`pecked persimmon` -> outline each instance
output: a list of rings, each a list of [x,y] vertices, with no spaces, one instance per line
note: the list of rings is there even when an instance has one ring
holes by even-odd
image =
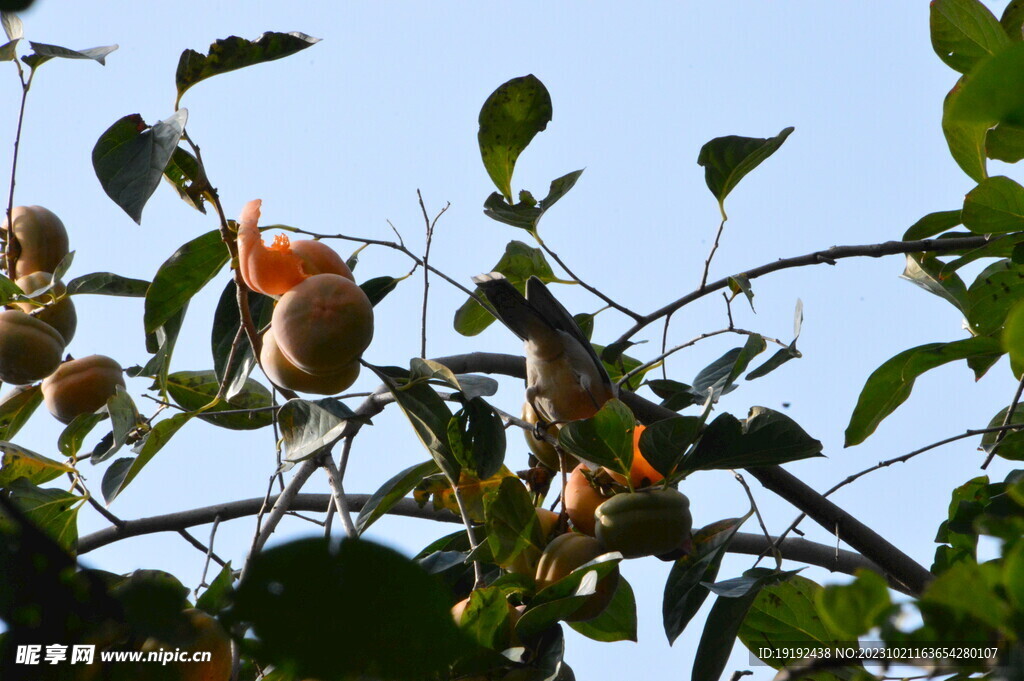
[[[59,366],[65,345],[63,337],[50,325],[26,314],[20,309],[0,311],[0,381],[16,385],[29,384],[44,378],[54,372]]]
[[[542,439],[537,438],[533,432],[524,429],[524,435],[529,448],[540,463],[556,472],[559,468],[559,457],[555,447]],[[527,401],[523,404],[522,419],[534,426],[540,419],[531,404]],[[568,453],[564,453],[566,471],[570,470],[577,464],[577,459]],[[553,425],[547,429],[548,434],[558,439],[558,427]]]
[[[122,367],[113,359],[102,355],[93,355],[65,362],[42,382],[42,392],[45,405],[53,416],[66,425],[81,414],[93,413],[105,405],[108,398],[114,395],[118,386],[125,386]]]
[[[645,429],[645,425],[636,425],[633,432],[633,457],[630,469],[630,480],[634,489],[641,488],[661,482],[664,478],[642,455],[639,445],[640,437]],[[626,477],[620,473],[606,469],[612,478],[622,485],[626,485]]]
[[[239,268],[246,285],[252,290],[271,296],[280,296],[310,276],[325,273],[336,274],[352,280],[352,272],[341,257],[332,249],[322,242],[313,240],[300,240],[292,241],[285,235],[276,235],[270,247],[264,243],[257,226],[260,215],[261,200],[253,200],[246,204],[239,218],[238,239]]]
[[[40,206],[17,206],[12,209],[13,232],[20,250],[11,278],[16,279],[35,272],[53,272],[64,257],[68,254],[69,246],[67,231],[59,218],[52,211]],[[6,218],[0,227],[3,232],[8,232],[11,228]]]
[[[301,370],[311,374],[325,374],[336,373],[359,359],[373,338],[373,308],[365,293],[351,280],[336,274],[317,274],[302,281],[282,296],[272,315],[272,325],[277,344],[284,357]]]
[[[260,364],[267,376],[277,385],[294,391],[326,395],[335,395],[350,387],[358,377],[360,370],[359,361],[354,361],[335,372],[321,375],[310,374],[292,364],[282,353],[277,343],[273,327],[264,334],[262,348],[260,354]]]
[[[65,295],[66,289],[61,281],[57,280],[49,291],[38,296],[32,297],[33,302],[17,303],[19,307],[26,313],[37,311],[33,316],[55,328],[62,336],[66,345],[70,343],[74,336],[77,326],[77,316],[73,301],[70,297]],[[45,272],[35,272],[18,279],[15,283],[28,295],[48,285],[52,279],[52,274]]]
[[[575,528],[586,535],[594,536],[596,520],[594,512],[607,498],[592,486],[584,473],[584,465],[580,464],[572,472],[567,479],[564,495],[564,505],[569,518]]]

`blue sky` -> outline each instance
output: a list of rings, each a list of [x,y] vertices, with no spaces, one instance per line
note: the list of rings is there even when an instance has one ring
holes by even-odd
[[[481,203],[492,190],[476,147],[477,113],[488,93],[511,77],[534,73],[554,98],[554,120],[522,156],[512,185],[542,195],[553,178],[586,167],[578,186],[542,221],[542,236],[582,278],[634,309],[649,311],[696,288],[719,219],[696,159],[702,143],[720,135],[772,136],[791,124],[796,130],[778,153],[747,177],[727,200],[730,221],[712,268],[712,280],[773,260],[836,245],[893,240],[925,213],[956,208],[973,185],[949,157],[940,127],[941,103],[956,75],[933,55],[928,38],[928,3],[690,2],[610,3],[289,3],[234,0],[175,11],[124,1],[41,0],[24,17],[28,39],[75,48],[120,43],[106,65],[55,60],[41,67],[29,99],[15,203],[47,205],[65,220],[76,254],[73,275],[106,270],[146,279],[182,243],[217,226],[161,186],[137,226],[104,195],[91,169],[90,155],[97,136],[122,115],[139,112],[151,123],[174,112],[174,71],[180,52],[232,34],[255,39],[263,30],[301,31],[324,40],[297,56],[204,81],[185,95],[190,135],[200,144],[213,181],[231,217],[251,198],[263,198],[264,223],[285,223],[320,232],[391,239],[390,220],[411,246],[423,242],[417,187],[432,212],[452,202],[435,235],[431,262],[461,282],[494,266],[509,240],[528,236],[482,216]],[[972,427],[981,427],[1012,398],[1014,382],[1004,362],[977,384],[963,365],[944,366],[919,380],[914,395],[864,444],[844,451],[841,436],[865,379],[882,361],[910,346],[965,337],[957,311],[899,278],[902,256],[789,270],[754,282],[756,315],[744,304],[733,305],[737,325],[789,340],[795,301],[804,300],[802,359],[725,397],[719,407],[741,416],[754,404],[783,410],[824,443],[826,457],[787,466],[816,489],[825,489],[855,471]],[[274,466],[274,441],[269,429],[239,435],[193,421],[159,454],[110,509],[131,519],[262,494]],[[927,566],[952,487],[979,474],[974,442],[964,441],[879,473],[836,495],[835,500]],[[660,624],[661,592],[669,565],[647,558],[622,568],[637,593],[640,643],[595,644],[569,632],[566,657],[580,679],[635,678],[647,672],[687,679],[700,629],[696,624],[669,649]],[[140,300],[82,297],[73,355],[110,354],[126,365],[145,363]],[[357,438],[346,486],[350,492],[371,492],[397,470],[427,458],[402,416],[391,409]],[[123,541],[89,555],[86,563],[109,570],[166,568],[194,587],[204,557],[173,534]],[[404,282],[376,311],[376,337],[365,358],[372,363],[402,365],[419,352],[420,277]],[[431,289],[428,356],[482,350],[521,352],[513,335],[496,325],[475,339],[454,335],[450,320],[464,295],[436,279]],[[746,512],[746,496],[728,473],[701,473],[683,484],[698,525]],[[211,314],[228,275],[224,272],[191,306],[173,369],[208,369]],[[722,298],[710,296],[675,315],[670,344],[727,325]],[[451,527],[397,518],[378,522],[372,536],[410,554]],[[716,338],[670,359],[669,376],[685,381],[742,339]],[[0,126],[0,168],[9,167],[19,84],[8,64]],[[60,425],[40,411],[18,437],[20,445],[54,456]],[[409,261],[386,249],[362,252],[356,279],[408,272]],[[220,527],[215,549],[240,564],[255,524],[247,518]],[[771,530],[782,530],[797,512],[751,482]],[[601,302],[575,286],[554,290],[572,312],[597,310]],[[629,325],[606,312],[598,317],[595,342],[609,342]],[[521,384],[505,379],[495,403],[511,412],[522,402]],[[315,526],[288,520],[278,540],[318,532]],[[507,459],[513,469],[526,462],[526,446],[513,435]],[[748,557],[730,557],[719,576],[733,577],[751,565]],[[649,330],[636,356],[654,355],[661,327]],[[99,515],[82,512],[82,535],[105,526]],[[834,544],[829,532],[805,522],[808,538]],[[803,574],[827,584],[843,578],[809,569]],[[128,385],[144,410],[146,381]],[[97,491],[103,472],[85,465],[89,484]],[[728,669],[747,668],[746,652],[737,650]],[[990,475],[1001,479],[1010,468],[997,460]],[[365,372],[355,388],[373,389],[375,381]],[[307,491],[327,491],[326,480],[315,479]]]

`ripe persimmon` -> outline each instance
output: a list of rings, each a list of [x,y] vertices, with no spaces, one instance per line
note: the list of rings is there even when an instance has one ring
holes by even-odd
[[[605,550],[597,539],[581,534],[569,532],[554,538],[547,546],[539,561],[536,574],[537,590],[542,590],[563,578],[577,568],[603,554]],[[587,598],[581,607],[565,619],[570,622],[590,620],[603,612],[611,600],[619,582],[619,571],[617,567],[598,582],[596,592]]]
[[[592,486],[584,472],[585,465],[580,464],[572,471],[567,480],[563,498],[563,502],[570,521],[577,530],[589,536],[594,536],[596,523],[594,512],[607,498]]]
[[[66,289],[61,281],[56,280],[51,289],[45,293],[32,298],[33,302],[18,303],[18,307],[27,314],[36,311],[35,318],[48,324],[58,331],[64,339],[65,345],[69,344],[73,338],[77,327],[77,314],[72,300],[69,296],[65,296]],[[51,273],[39,271],[20,278],[15,283],[28,295],[48,285],[52,279]]]
[[[310,374],[325,374],[336,373],[360,358],[373,337],[373,308],[365,293],[352,280],[336,274],[317,274],[304,280],[285,293],[274,309],[272,323],[277,344],[281,352],[293,365]]]
[[[294,391],[326,395],[335,395],[350,387],[358,377],[361,368],[357,359],[335,372],[319,375],[308,373],[292,364],[282,353],[277,343],[272,327],[263,336],[263,342],[260,354],[260,364],[267,376],[277,385]]]
[[[76,417],[82,414],[94,413],[106,404],[107,400],[114,395],[118,386],[125,387],[122,367],[112,358],[101,355],[93,355],[64,362],[42,382],[42,392],[45,405],[53,416],[63,423],[68,424]]]
[[[67,232],[61,220],[51,211],[41,206],[17,206],[12,209],[13,232],[20,250],[13,272],[8,275],[14,280],[35,272],[53,272],[69,251],[69,245]],[[0,231],[8,232],[10,227],[6,218],[0,227]]]
[[[332,249],[322,242],[313,240],[301,240],[291,241],[287,236],[278,234],[269,247],[263,242],[257,225],[260,214],[261,200],[254,200],[247,203],[239,217],[238,238],[239,268],[246,285],[252,290],[271,296],[280,296],[307,278],[317,274],[329,273],[353,279],[351,271],[342,258]]]
[[[54,372],[60,364],[65,345],[64,338],[50,325],[26,314],[20,308],[0,312],[0,381],[16,385],[29,384],[44,378]]]

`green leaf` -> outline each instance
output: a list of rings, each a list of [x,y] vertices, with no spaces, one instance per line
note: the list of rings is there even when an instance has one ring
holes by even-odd
[[[370,525],[385,514],[400,500],[406,496],[426,477],[439,471],[437,464],[433,459],[425,462],[408,467],[394,476],[382,485],[377,491],[373,493],[363,506],[355,523],[356,530],[360,534],[364,533]]]
[[[688,471],[720,469],[736,469],[768,465],[776,465],[821,455],[822,443],[811,437],[794,421],[782,413],[762,407],[752,407],[746,420],[742,423],[729,413],[723,413],[708,425],[692,454],[683,460],[682,468]]]
[[[712,391],[712,400],[717,401],[721,396],[730,392],[736,387],[734,380],[746,370],[753,358],[762,352],[767,348],[767,344],[761,336],[755,334],[749,336],[743,348],[735,348],[727,352],[713,363],[706,367],[694,378],[692,390],[697,395],[707,395],[708,391]]]
[[[693,550],[673,563],[665,584],[662,609],[664,629],[670,645],[674,643],[707,598],[709,591],[703,584],[713,582],[717,574],[726,549],[739,528],[750,514],[744,517],[719,521],[692,533]]]
[[[629,408],[619,400],[614,398],[607,401],[593,417],[570,422],[563,425],[559,433],[559,443],[567,451],[583,460],[607,467],[628,476],[633,458],[633,432],[635,424],[635,417]]]
[[[77,277],[68,282],[66,286],[68,295],[78,295],[93,294],[126,297],[144,297],[150,285],[148,281],[123,277],[119,275],[107,272],[98,272]]]
[[[532,276],[536,276],[546,284],[557,280],[541,249],[532,247],[520,241],[512,241],[507,244],[504,255],[491,270],[502,273],[521,293],[525,292],[526,281]],[[457,332],[465,336],[476,336],[495,321],[495,317],[471,297],[455,312],[454,327]],[[478,286],[473,293],[479,298],[484,298],[481,290]]]
[[[963,224],[974,233],[983,234],[1014,232],[1024,230],[1024,187],[1005,176],[996,176],[984,180],[966,195],[963,208]]]
[[[679,411],[698,402],[700,398],[693,393],[691,386],[671,379],[655,379],[646,383],[658,397],[662,399],[661,406],[674,411]]]
[[[40,384],[15,387],[0,399],[0,440],[9,441],[16,435],[42,402],[42,397]]]
[[[226,398],[214,406],[196,414],[202,420],[221,427],[234,430],[253,430],[270,425],[273,421],[273,415],[265,409],[273,405],[271,392],[260,383],[248,378],[240,391],[230,398]],[[173,400],[180,406],[189,411],[196,411],[204,408],[214,400],[220,387],[215,373],[209,369],[205,371],[184,371],[176,372],[168,376],[167,389]],[[217,414],[222,411],[234,411],[244,409],[264,409],[250,414]]]
[[[218,40],[211,44],[207,56],[190,49],[184,51],[180,56],[175,77],[178,95],[177,103],[187,90],[197,83],[211,77],[253,65],[287,57],[315,44],[321,40],[298,32],[281,33],[277,32],[264,32],[257,40],[251,41],[234,36]]]
[[[104,413],[89,413],[76,416],[62,431],[58,439],[58,448],[63,455],[69,458],[77,457],[85,438],[99,422],[108,417]]]
[[[320,538],[299,540],[262,551],[253,560],[246,579],[238,587],[231,616],[234,622],[251,623],[255,637],[252,641],[257,659],[292,673],[295,678],[345,678],[366,677],[419,681],[447,671],[449,665],[470,649],[450,615],[450,599],[437,580],[414,563],[391,549],[360,539],[343,539],[338,547]]]
[[[948,301],[965,314],[969,306],[967,298],[967,288],[961,278],[944,263],[933,256],[917,253],[911,253],[906,255],[906,267],[901,277],[910,281],[923,289]]]
[[[778,350],[767,360],[759,366],[747,374],[746,380],[754,380],[764,376],[772,372],[791,360],[802,357],[802,353],[796,348],[795,341],[788,346]]]
[[[0,452],[2,456],[0,463],[0,488],[10,487],[15,480],[24,479],[33,484],[43,484],[56,478],[65,473],[73,473],[75,469],[61,462],[55,461],[37,453],[10,442],[0,440]]]
[[[886,579],[874,571],[858,570],[856,581],[843,585],[827,585],[815,594],[817,609],[825,625],[845,641],[852,641],[869,632],[873,627],[881,625],[883,617],[892,607]]]
[[[1003,123],[1018,126],[1024,119],[1024,42],[1013,42],[996,54],[980,61],[951,91],[944,102],[943,117],[943,129],[953,157],[965,172],[978,183],[987,178],[986,159],[986,137],[991,129]]]
[[[1024,24],[1024,0],[1012,0],[1006,7],[1000,19],[1000,23],[1010,38],[1016,41],[1021,41],[1024,37],[1022,37],[1022,24]]]
[[[747,299],[752,311],[754,311],[753,299],[755,295],[752,289],[749,279],[743,275],[734,275],[729,277],[727,281],[730,290],[735,296],[742,292]]]
[[[25,478],[19,478],[7,486],[11,501],[18,507],[33,524],[53,539],[65,550],[71,552],[74,548],[78,540],[77,517],[83,498],[59,489],[46,489],[40,488]]]
[[[510,204],[512,200],[511,181],[517,159],[536,134],[545,129],[552,118],[552,105],[550,95],[541,81],[531,74],[526,76],[513,79],[503,84],[488,97],[480,111],[478,141],[484,166],[495,185]]]
[[[230,606],[233,591],[234,577],[230,560],[220,571],[203,593],[196,601],[197,608],[212,615],[216,615]]]
[[[463,408],[457,412],[448,425],[449,445],[463,468],[474,472],[478,478],[485,479],[497,473],[503,466],[506,448],[506,439],[503,420],[488,403],[481,398],[475,397],[466,401]]]
[[[0,61],[14,61],[18,58],[17,51],[17,46],[21,39],[12,39],[0,46]]]
[[[957,562],[930,583],[921,598],[922,606],[939,605],[952,614],[959,616],[968,615],[997,630],[1009,621],[1010,611],[1005,601],[996,594],[983,572],[983,567],[974,562]]]
[[[941,60],[956,71],[967,73],[981,60],[998,52],[1010,44],[1009,38],[997,19],[986,7],[976,0],[934,0],[930,5],[930,24],[932,47]]]
[[[516,625],[516,632],[521,638],[528,639],[547,629],[556,622],[569,616],[583,605],[588,597],[596,591],[597,583],[617,571],[622,556],[617,551],[598,556],[593,560],[577,568],[565,577],[538,592],[524,614]]]
[[[988,453],[995,449],[996,454],[1005,460],[1024,461],[1024,431],[1009,430],[1003,436],[996,447],[996,442],[1000,435],[998,431],[983,434],[980,444],[982,450]],[[1006,418],[1008,407],[1003,407],[990,421],[986,427],[991,428],[1002,426]],[[1007,423],[1011,424],[1024,423],[1024,405],[1018,405],[1014,411],[1013,416]]]
[[[641,366],[643,362],[631,356],[624,354],[625,346],[617,352],[607,352],[616,349],[612,346],[606,347],[596,344],[592,344],[596,354],[601,358],[603,366],[608,374],[611,383],[616,384],[627,374]],[[639,388],[648,372],[654,369],[659,365],[655,364],[633,374],[623,386],[626,389],[633,391]],[[605,357],[610,354],[615,357],[610,361]],[[630,346],[640,344],[629,342]]]
[[[144,206],[160,182],[164,170],[178,144],[184,129],[188,114],[186,109],[181,109],[168,118],[149,127],[139,114],[132,114],[121,118],[101,135],[92,152],[92,161],[95,172],[106,194],[134,220],[140,225]]]
[[[627,580],[620,577],[611,601],[604,611],[595,618],[582,622],[572,622],[568,625],[579,633],[593,640],[603,642],[628,641],[637,641],[637,615],[635,597],[632,589]]]
[[[293,463],[309,457],[323,449],[334,445],[341,437],[347,426],[348,421],[356,415],[345,405],[335,398],[326,398],[314,401],[293,399],[285,403],[278,411],[278,421],[282,436],[286,455],[286,460]]]
[[[32,70],[37,68],[42,64],[54,58],[82,60],[84,59],[93,60],[105,66],[105,57],[117,49],[119,45],[103,46],[78,50],[74,50],[54,45],[33,42],[29,42],[34,52],[21,58]]]
[[[1002,347],[1009,355],[1012,369],[1015,377],[1021,377],[1024,373],[1024,304],[1018,302],[1011,310],[1006,319],[1005,326],[1002,336]]]
[[[968,288],[967,297],[968,306],[967,319],[973,332],[980,336],[987,336],[1000,331],[1011,308],[1024,297],[1024,265],[1019,265],[1005,259],[992,264],[984,270]]]
[[[845,447],[862,443],[877,427],[882,421],[910,396],[916,378],[931,369],[956,360],[1001,353],[999,341],[988,337],[975,337],[949,343],[931,343],[903,351],[885,362],[871,374],[860,394],[858,401],[845,432]]]
[[[914,241],[929,238],[951,229],[961,224],[961,210],[956,210],[931,213],[923,217],[908,229],[903,236],[903,241]]]
[[[15,283],[5,276],[0,273],[0,303],[5,305],[16,297],[25,294]]]
[[[170,159],[163,170],[163,176],[174,188],[183,201],[201,213],[206,214],[206,193],[209,189],[209,183],[201,172],[197,159],[189,152],[179,146],[174,149]]]
[[[211,344],[214,368],[218,382],[229,380],[226,396],[230,399],[243,389],[251,372],[256,365],[256,359],[247,334],[243,334],[231,369],[230,376],[225,379],[225,373],[232,346],[241,324],[237,299],[237,287],[231,278],[222,293],[215,311],[211,335]],[[250,315],[256,328],[261,329],[270,323],[273,309],[273,300],[267,296],[250,291],[247,297]]]
[[[724,213],[724,201],[728,194],[732,191],[742,178],[778,150],[795,128],[787,127],[774,137],[768,138],[755,138],[736,136],[728,136],[712,139],[701,148],[697,162],[701,166],[705,168],[705,180],[708,187],[717,200]]]
[[[388,294],[396,289],[398,284],[402,280],[387,276],[381,276],[363,282],[360,287],[367,296],[370,301],[372,306],[375,306],[385,298]]]
[[[645,459],[656,471],[669,478],[676,470],[690,445],[697,439],[703,424],[700,418],[679,416],[655,422],[645,428],[639,439],[639,448]]]
[[[744,577],[729,581],[735,582],[734,597],[718,596],[707,618],[696,653],[691,675],[691,681],[719,681],[735,642],[736,637],[748,611],[761,589],[767,584],[779,578],[776,572],[763,568],[754,568],[744,573]]]
[[[522,481],[515,477],[507,477],[502,480],[496,495],[485,499],[485,523],[487,531],[487,540],[494,562],[500,565],[507,565],[523,551],[530,547],[534,548],[538,558],[543,547],[544,542],[536,515],[536,511],[529,493]]]
[[[132,377],[143,376],[148,376],[156,378],[157,383],[156,387],[162,394],[166,394],[166,383],[171,361],[176,343],[187,308],[187,303],[155,332],[146,335],[147,350],[155,354],[144,367],[126,372]]]
[[[551,182],[548,194],[538,205],[534,202],[522,202],[515,204],[509,204],[499,192],[492,193],[484,203],[484,214],[497,221],[534,232],[544,214],[575,185],[583,170],[581,169],[567,174]]]
[[[180,428],[193,418],[191,414],[179,413],[154,425],[152,429],[135,448],[136,458],[120,458],[109,466],[104,475],[101,487],[104,498],[109,505],[141,471],[144,466],[160,451]]]
[[[1007,163],[1016,163],[1024,158],[1024,127],[1004,121],[996,127],[988,131],[986,138],[986,154],[989,158],[1003,161]]]
[[[492,587],[475,588],[470,594],[469,602],[461,617],[459,624],[461,630],[482,647],[493,650],[503,650],[508,643],[512,627],[511,614],[509,604],[501,589]]]
[[[152,333],[183,308],[193,296],[215,277],[227,262],[229,257],[227,249],[222,242],[220,232],[214,229],[186,243],[160,266],[146,295],[144,320],[146,333]]]

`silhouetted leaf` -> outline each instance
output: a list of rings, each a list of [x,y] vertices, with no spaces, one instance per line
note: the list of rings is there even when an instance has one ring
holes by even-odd
[[[119,275],[107,272],[98,272],[77,277],[68,282],[66,286],[68,295],[79,295],[92,294],[127,297],[144,297],[150,285],[148,281],[123,277]]]
[[[74,50],[54,45],[33,42],[29,42],[34,52],[29,55],[22,57],[22,61],[35,70],[42,64],[54,58],[81,60],[85,59],[92,60],[104,65],[106,56],[118,49],[118,45],[104,46],[78,50]]]
[[[741,422],[729,413],[721,414],[706,428],[693,452],[682,462],[682,468],[689,471],[719,469],[727,470],[769,465],[775,465],[820,455],[822,448],[821,442],[811,437],[794,421],[784,414],[762,407],[752,407],[747,419]]]
[[[540,220],[547,211],[574,186],[583,171],[582,169],[567,174],[551,182],[548,195],[537,204],[531,201],[522,201],[516,204],[509,204],[500,193],[492,193],[484,203],[484,214],[497,221],[533,232],[537,227]]]

